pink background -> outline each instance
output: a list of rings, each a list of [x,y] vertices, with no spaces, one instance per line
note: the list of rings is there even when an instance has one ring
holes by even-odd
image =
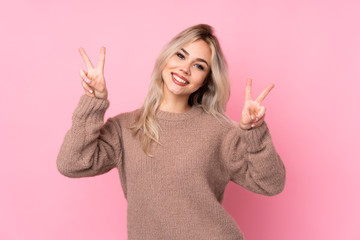
[[[360,239],[359,217],[360,213],[359,163],[360,81],[360,60],[359,1],[214,1],[191,0],[173,1],[118,1],[112,0],[20,1],[0,0],[0,46],[1,102],[0,233],[0,239],[8,240],[17,239],[126,239],[126,201],[123,196],[117,171],[113,170],[106,174],[92,178],[72,179],[63,176],[56,170],[56,157],[65,133],[71,127],[71,115],[83,91],[80,84],[79,69],[87,69],[78,52],[79,46],[83,46],[96,66],[101,45],[107,48],[105,72],[111,105],[105,118],[140,107],[145,96],[154,61],[162,46],[181,30],[196,23],[207,23],[214,26],[229,63],[232,87],[232,93],[227,112],[235,121],[239,120],[243,102],[246,78],[253,77],[253,97],[257,96],[272,81],[276,86],[263,103],[267,108],[266,120],[270,128],[274,143],[287,168],[287,180],[284,192],[274,197],[266,197],[249,192],[231,182],[226,189],[224,207],[234,217],[247,240]]]

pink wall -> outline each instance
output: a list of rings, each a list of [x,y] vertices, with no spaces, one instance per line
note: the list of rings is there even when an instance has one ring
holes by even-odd
[[[85,66],[77,50],[82,45],[96,64],[101,45],[107,46],[105,71],[111,104],[105,118],[139,107],[145,95],[154,61],[161,47],[174,35],[188,26],[199,23],[207,23],[214,26],[229,63],[232,85],[232,95],[228,105],[228,114],[235,120],[239,120],[243,102],[246,78],[253,77],[253,94],[257,95],[272,81],[276,86],[264,102],[267,109],[266,118],[276,147],[287,167],[287,183],[284,192],[274,197],[264,197],[247,191],[232,183],[228,184],[223,205],[236,220],[248,240],[360,239],[359,221],[360,207],[359,179],[357,175],[360,165],[358,145],[360,114],[360,60],[359,1],[211,1],[147,1],[128,3],[113,0],[97,1],[16,0],[12,1],[0,1],[0,71],[2,80],[0,99],[1,104],[0,239],[8,240],[17,239],[126,239],[126,204],[116,170],[94,178],[70,179],[58,174],[55,162],[64,134],[70,126],[72,113],[82,93],[78,71]]]

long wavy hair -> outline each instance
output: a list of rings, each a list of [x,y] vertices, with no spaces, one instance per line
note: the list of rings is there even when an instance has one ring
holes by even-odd
[[[209,73],[204,81],[204,85],[189,96],[188,102],[190,106],[194,105],[202,108],[207,113],[212,115],[220,121],[222,119],[231,122],[231,120],[225,113],[227,102],[230,96],[230,84],[227,63],[217,38],[213,32],[213,28],[206,24],[200,24],[190,27],[177,34],[171,41],[164,46],[157,58],[152,73],[147,95],[134,124],[131,128],[134,135],[140,133],[139,138],[144,152],[147,156],[152,157],[150,153],[150,146],[152,142],[160,144],[159,140],[160,130],[156,117],[156,113],[162,101],[164,83],[162,77],[162,71],[171,56],[177,53],[185,45],[200,39],[204,40],[208,45],[211,50],[211,64]]]

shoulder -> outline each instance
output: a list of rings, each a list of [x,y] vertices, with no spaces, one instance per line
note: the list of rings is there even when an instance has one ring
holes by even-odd
[[[112,117],[111,118],[111,119],[119,124],[119,125],[124,126],[129,126],[133,124],[137,118],[140,112],[140,108],[132,111],[124,112],[116,115]]]
[[[216,139],[219,141],[224,141],[224,138],[228,138],[229,135],[235,135],[239,132],[238,131],[237,123],[231,119],[231,118],[226,115],[223,117],[219,115],[220,116],[214,116],[214,115],[203,110],[202,109],[202,113],[200,114],[198,127],[204,132],[204,134],[211,136],[211,137]]]
[[[220,116],[216,116],[210,113],[209,113],[202,109],[200,117],[202,123],[204,127],[209,128],[220,131],[225,132],[236,128],[236,122],[234,121],[229,117],[225,114],[224,116],[218,115]]]

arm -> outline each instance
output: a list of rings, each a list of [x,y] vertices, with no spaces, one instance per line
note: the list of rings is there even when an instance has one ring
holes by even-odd
[[[244,130],[240,128],[235,128],[235,130],[231,130],[228,135],[228,140],[230,147],[228,154],[228,159],[227,166],[230,176],[230,180],[243,187],[251,191],[256,193],[270,196],[275,195],[283,191],[285,184],[286,173],[284,165],[280,157],[274,148],[269,130],[265,121],[263,124],[257,128],[249,130]]]
[[[105,112],[109,105],[108,101],[104,99],[95,98],[87,95],[83,95],[76,109],[73,114],[72,121],[72,127],[66,134],[57,158],[57,167],[60,173],[66,176],[74,178],[99,175],[107,172],[118,165],[121,158],[120,135],[120,126],[111,118],[104,124],[103,119]]]
[[[252,80],[248,79],[246,84],[245,95],[245,102],[239,126],[235,128],[234,134],[230,134],[229,170],[231,180],[247,189],[256,193],[267,195],[274,195],[283,191],[285,183],[285,167],[274,147],[268,127],[264,120],[266,107],[259,105],[274,87],[272,83],[254,100],[252,100],[251,91]]]

